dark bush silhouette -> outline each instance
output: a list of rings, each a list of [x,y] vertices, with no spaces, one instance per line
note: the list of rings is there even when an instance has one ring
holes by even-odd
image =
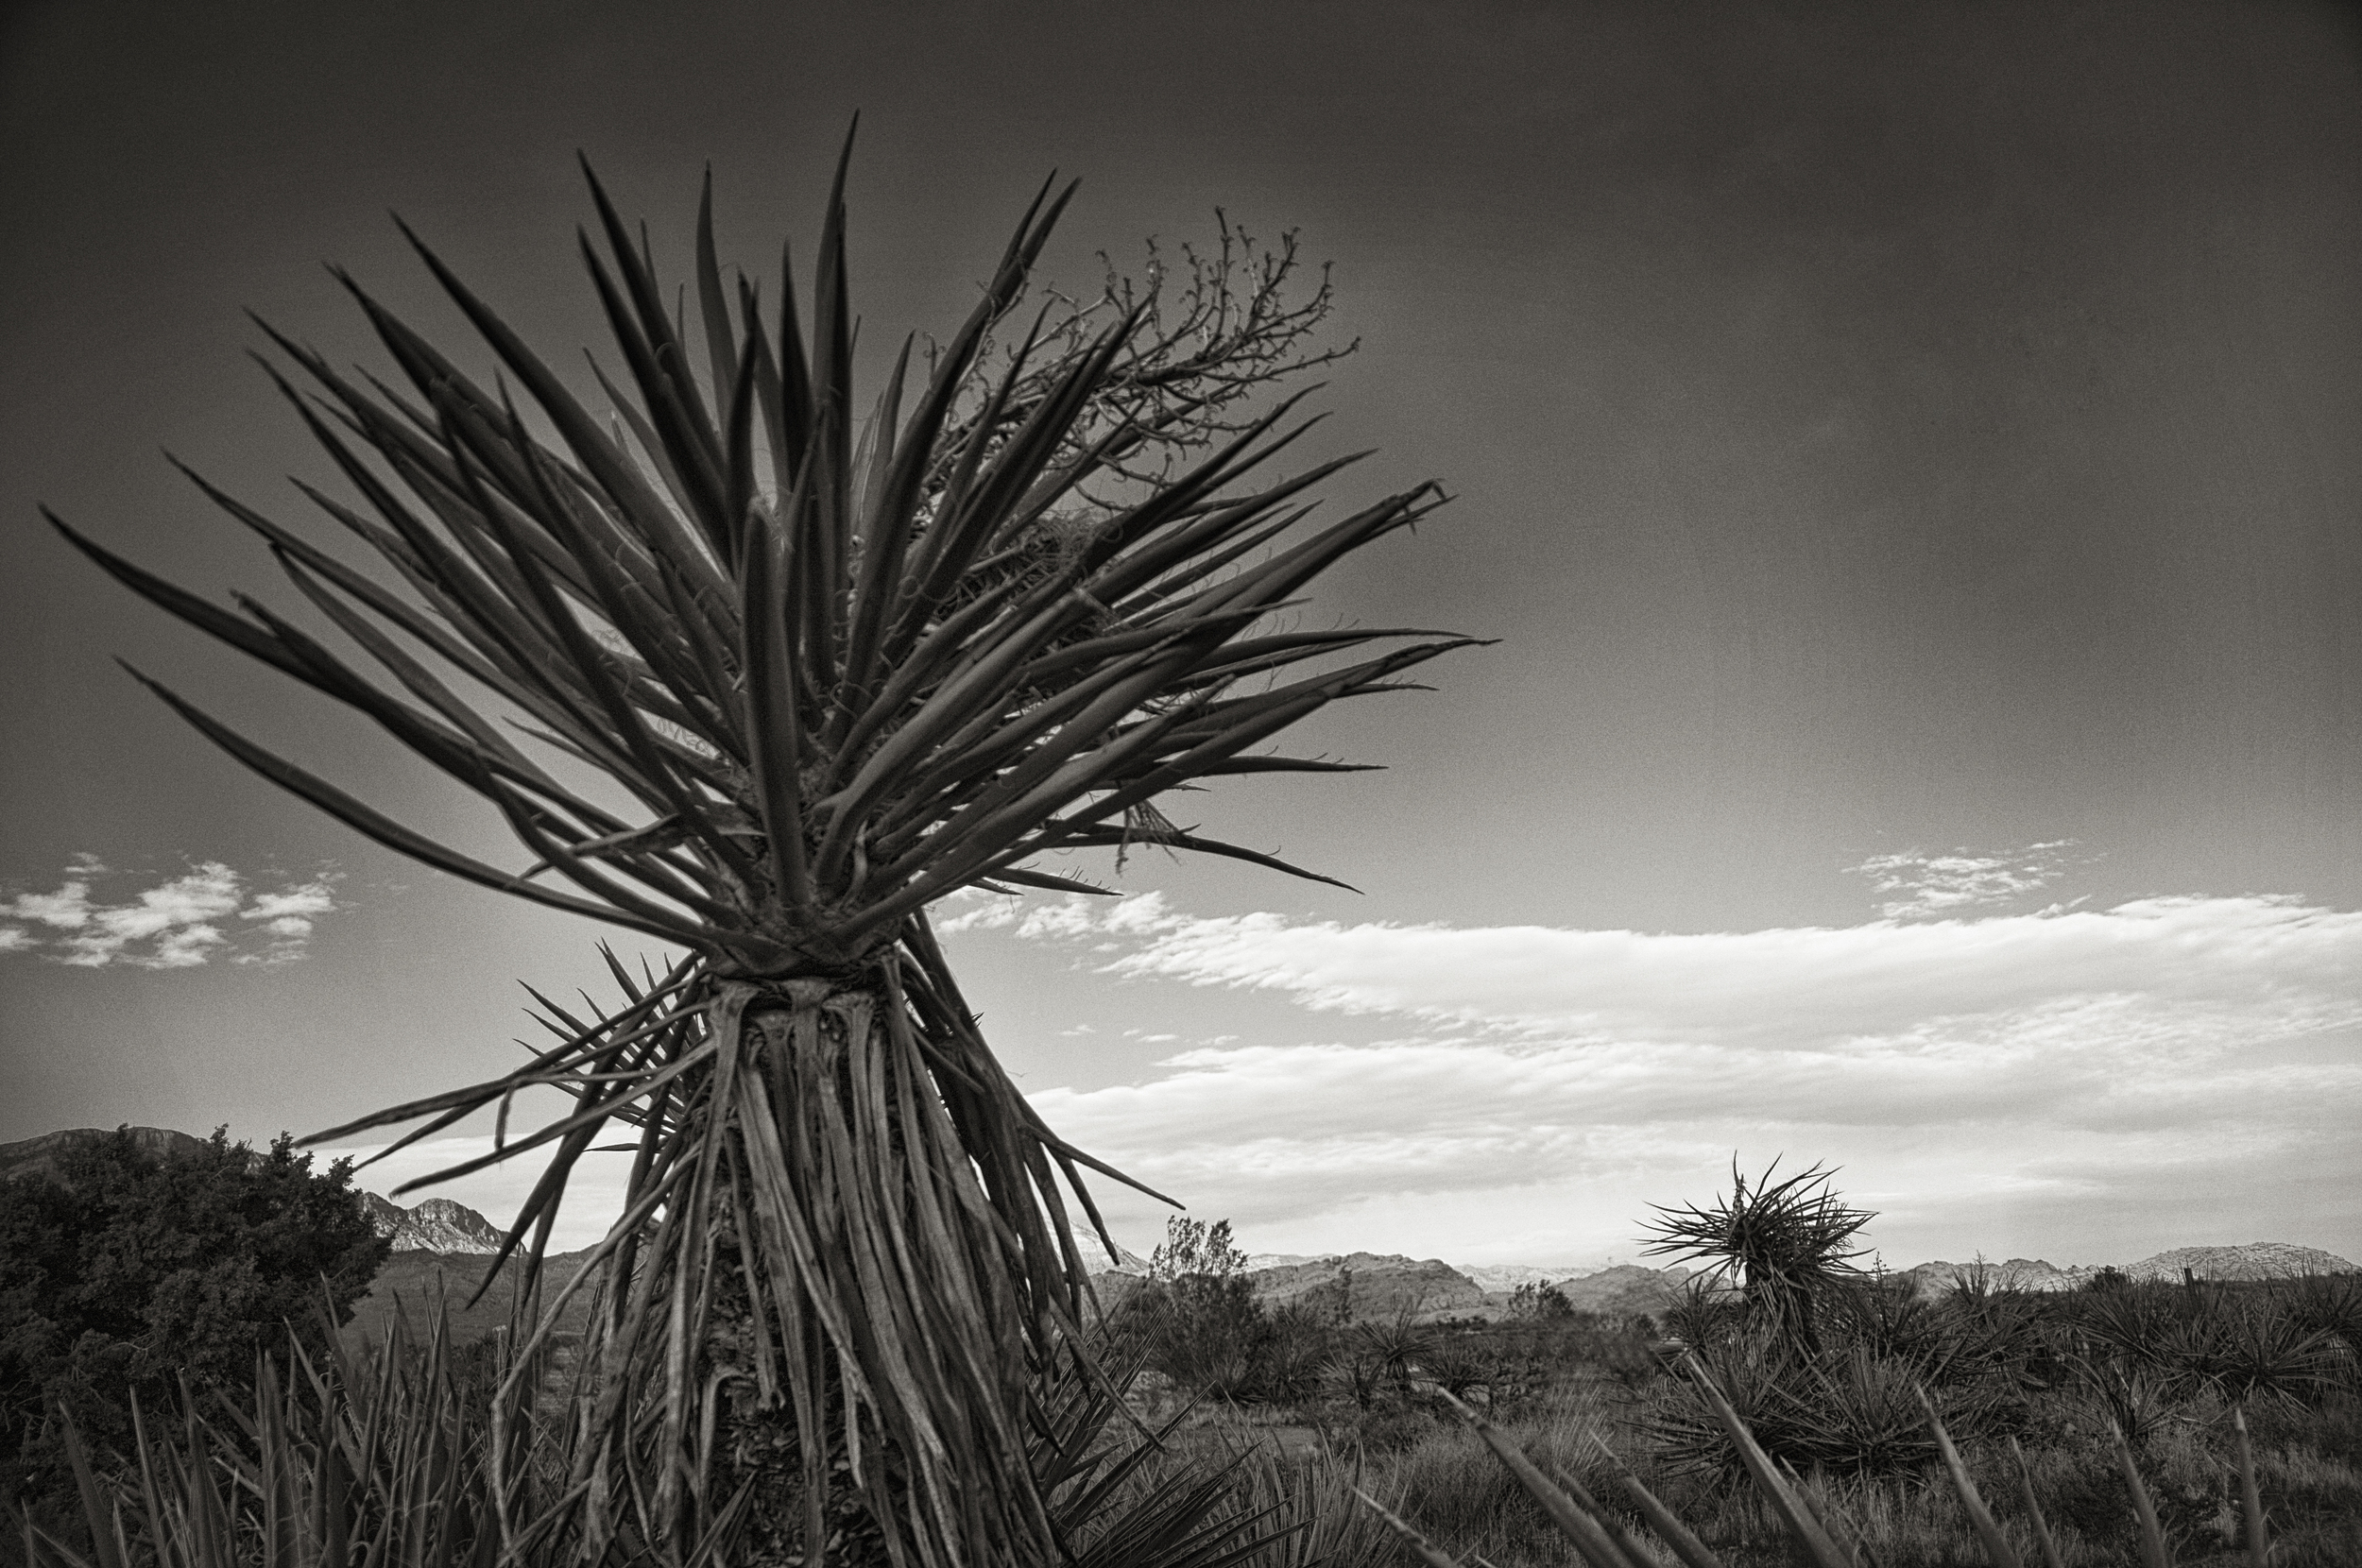
[[[194,1153],[163,1159],[142,1150],[126,1128],[64,1150],[54,1171],[0,1180],[0,1508],[50,1515],[71,1491],[56,1412],[66,1410],[99,1456],[128,1446],[132,1396],[152,1411],[175,1406],[180,1382],[250,1389],[259,1348],[281,1348],[290,1329],[314,1352],[325,1348],[324,1304],[342,1324],[377,1272],[390,1247],[362,1213],[343,1160],[317,1174],[283,1133],[265,1154],[229,1141],[225,1128]]]

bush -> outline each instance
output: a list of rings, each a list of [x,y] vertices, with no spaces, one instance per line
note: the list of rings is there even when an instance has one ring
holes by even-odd
[[[0,1181],[0,1506],[55,1519],[72,1488],[55,1413],[63,1408],[98,1451],[129,1447],[131,1397],[156,1411],[172,1406],[182,1382],[251,1390],[258,1349],[281,1345],[290,1324],[313,1355],[327,1349],[323,1305],[342,1323],[381,1267],[390,1246],[363,1216],[344,1161],[317,1175],[284,1134],[264,1155],[229,1141],[224,1128],[196,1153],[163,1160],[142,1150],[126,1129],[66,1150],[56,1172]]]

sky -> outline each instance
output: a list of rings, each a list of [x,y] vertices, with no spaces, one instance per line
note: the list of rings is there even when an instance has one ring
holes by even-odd
[[[579,148],[681,277],[700,175],[713,169],[723,253],[768,273],[784,237],[809,257],[830,164],[856,111],[851,261],[869,349],[955,323],[1025,203],[1053,169],[1084,180],[1043,272],[1071,289],[1234,221],[1333,265],[1338,343],[1313,456],[1378,448],[1328,488],[1337,507],[1437,478],[1453,503],[1323,580],[1310,614],[1498,639],[1429,667],[1435,687],[1321,715],[1298,746],[1387,772],[1222,783],[1180,817],[1343,878],[1360,892],[1135,855],[1110,900],[955,898],[935,912],[985,1033],[1054,1127],[1262,1252],[1391,1251],[1469,1263],[1629,1260],[1652,1205],[1707,1202],[1740,1170],[1829,1166],[1883,1257],[2127,1262],[2169,1246],[2278,1240],[2362,1255],[2362,48],[2346,9],[2292,5],[1303,4],[731,6],[546,0],[365,9],[26,1],[0,15],[0,1140],[119,1121],[268,1140],[507,1068],[532,1030],[521,983],[603,993],[595,927],[467,888],[375,847],[240,770],[134,686],[120,656],[404,820],[510,860],[503,832],[372,731],[129,598],[47,531],[40,504],[194,590],[293,598],[251,537],[202,502],[162,451],[282,520],[312,525],[285,476],[334,482],[259,369],[249,309],[340,360],[381,363],[330,262],[457,349],[468,340],[385,215],[398,211],[555,362],[604,339],[571,232],[590,217]],[[587,1242],[610,1213],[621,1171],[583,1176],[562,1238]],[[1167,1210],[1100,1184],[1121,1238],[1145,1253]],[[534,1174],[507,1167],[448,1190],[502,1219]],[[432,1167],[409,1155],[364,1173],[378,1191]]]

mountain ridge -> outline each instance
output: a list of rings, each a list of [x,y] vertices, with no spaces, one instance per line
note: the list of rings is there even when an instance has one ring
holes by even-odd
[[[1617,1318],[1662,1311],[1694,1271],[1679,1266],[1658,1269],[1627,1263],[1591,1269],[1507,1264],[1455,1266],[1435,1260],[1359,1252],[1345,1254],[1248,1253],[1241,1270],[1258,1300],[1275,1306],[1299,1302],[1326,1290],[1326,1302],[1360,1316],[1387,1315],[1407,1309],[1420,1318],[1509,1310],[1520,1287],[1555,1288],[1575,1309]],[[1920,1297],[1935,1298],[1979,1275],[1993,1288],[2046,1292],[2083,1288],[2109,1268],[2134,1281],[2180,1281],[2185,1267],[2199,1280],[2251,1280],[2358,1271],[2355,1264],[2325,1251],[2278,1242],[2174,1248],[2125,1265],[2053,1265],[2045,1260],[2021,1258],[1957,1264],[1939,1260],[1887,1273],[1890,1278],[1909,1281]],[[1145,1279],[1149,1265],[1125,1248],[1122,1264],[1106,1265],[1104,1246],[1086,1253],[1090,1273],[1105,1287],[1119,1279]]]
[[[63,1157],[74,1149],[111,1137],[116,1129],[80,1128],[60,1130],[22,1140],[0,1145],[0,1181],[31,1175],[59,1176]],[[125,1131],[141,1152],[159,1159],[186,1157],[204,1150],[208,1140],[173,1130],[148,1127],[124,1127]]]
[[[1662,1296],[1665,1300],[1690,1270],[1617,1263],[1600,1268],[1517,1264],[1451,1265],[1443,1261],[1358,1251],[1347,1253],[1249,1253],[1242,1260],[1259,1297],[1293,1301],[1352,1270],[1355,1288],[1394,1308],[1423,1300],[1429,1312],[1506,1305],[1519,1286],[1556,1287],[1581,1310],[1655,1310],[1618,1304]],[[2134,1281],[2182,1279],[2184,1269],[2199,1280],[2255,1280],[2301,1274],[2362,1271],[2355,1263],[2323,1250],[2273,1240],[2234,1245],[2198,1245],[2165,1250],[2131,1263],[2055,1265],[2042,1259],[1978,1260],[1961,1265],[1939,1259],[1889,1272],[1913,1281],[1922,1295],[1939,1294],[1979,1273],[1994,1287],[2042,1291],[2079,1289],[2111,1267]],[[486,1256],[497,1253],[505,1233],[477,1211],[448,1198],[430,1198],[407,1209],[376,1193],[354,1189],[378,1234],[393,1237],[395,1252]],[[56,1176],[62,1155],[77,1144],[111,1136],[113,1130],[79,1127],[0,1145],[0,1181],[33,1174]],[[1078,1233],[1075,1238],[1088,1274],[1146,1277],[1149,1260],[1121,1244],[1112,1263],[1096,1236]],[[168,1128],[125,1127],[139,1149],[161,1159],[183,1156],[202,1150],[207,1140]]]

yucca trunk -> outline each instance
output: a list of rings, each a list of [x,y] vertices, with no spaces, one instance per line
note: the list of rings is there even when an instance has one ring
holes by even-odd
[[[981,1197],[911,1031],[889,1023],[897,1002],[881,975],[849,982],[795,981],[756,991],[742,1027],[742,1063],[748,1079],[726,1151],[734,1168],[710,1230],[722,1261],[700,1346],[717,1397],[712,1484],[722,1494],[754,1485],[740,1554],[746,1563],[806,1561],[819,1546],[831,1560],[883,1560],[888,1529],[899,1517],[965,1516],[968,1540],[1008,1542],[1007,1495],[963,1501],[933,1443],[892,1444],[879,1412],[888,1399],[903,1405],[898,1425],[926,1429],[930,1404],[916,1389],[942,1390],[933,1404],[966,1420],[934,1435],[944,1447],[979,1448],[974,1421],[1000,1421],[999,1446],[1016,1446],[1026,1376],[1025,1337],[1012,1320],[984,1341],[992,1355],[978,1366],[965,1321],[973,1312],[1009,1321],[1025,1310],[1001,1262],[984,1255],[990,1230],[971,1225]],[[802,1229],[821,1289],[805,1281],[766,1281],[748,1252],[727,1253],[749,1230],[765,1231],[774,1245]],[[838,1338],[825,1327],[830,1306],[854,1295]],[[799,1365],[821,1372],[816,1390],[777,1373]],[[831,1434],[825,1450],[807,1450],[798,1434],[811,1429]]]
[[[674,1010],[688,1067],[642,1119],[627,1208],[648,1219],[619,1227],[590,1346],[598,1389],[575,1480],[587,1488],[592,1540],[664,1542],[682,1556],[724,1527],[744,1563],[1026,1560],[1051,1542],[1049,1523],[1026,1477],[979,1488],[970,1456],[1023,1453],[1029,1380],[1046,1354],[1075,1332],[1083,1274],[1039,1142],[1009,1133],[1034,1118],[976,1032],[920,923],[894,946],[841,973],[714,980]]]

